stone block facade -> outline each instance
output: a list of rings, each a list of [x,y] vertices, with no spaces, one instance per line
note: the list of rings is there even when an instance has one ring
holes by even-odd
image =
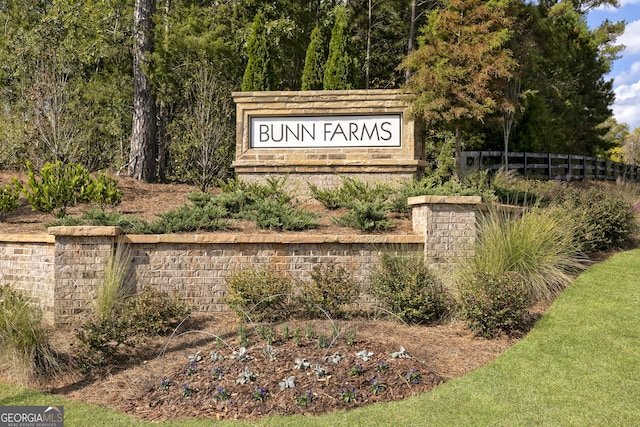
[[[236,105],[236,156],[232,165],[238,178],[248,181],[260,181],[269,176],[288,177],[287,183],[295,194],[308,194],[308,182],[321,188],[330,188],[339,185],[341,175],[353,176],[365,181],[401,182],[419,175],[426,166],[424,147],[424,123],[410,117],[407,110],[413,94],[400,90],[350,90],[344,91],[239,92],[233,94]],[[401,117],[401,143],[395,147],[351,146],[347,143],[338,147],[326,147],[318,146],[262,149],[251,146],[251,118],[278,117],[339,117],[377,115],[375,114],[392,114]]]

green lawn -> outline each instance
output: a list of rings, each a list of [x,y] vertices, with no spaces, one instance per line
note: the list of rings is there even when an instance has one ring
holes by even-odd
[[[246,424],[227,422],[236,425],[281,425],[368,426],[376,425],[491,426],[640,426],[640,250],[632,250],[615,256],[588,269],[557,300],[528,336],[510,349],[495,361],[462,378],[447,383],[428,393],[399,402],[373,405],[348,412],[342,412],[320,417],[279,417]],[[0,384],[0,405],[64,405],[66,426],[86,426],[105,425],[114,426],[149,425],[105,409],[79,404],[32,391]],[[182,423],[166,423],[162,425],[201,426],[215,424],[212,420],[196,420]]]

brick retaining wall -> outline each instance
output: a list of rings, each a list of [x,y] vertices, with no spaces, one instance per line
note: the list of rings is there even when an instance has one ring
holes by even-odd
[[[366,285],[368,275],[382,251],[396,248],[424,253],[446,282],[452,282],[455,257],[468,255],[475,238],[476,216],[482,206],[477,199],[461,198],[413,198],[409,201],[413,206],[413,235],[323,235],[296,233],[264,234],[241,234],[225,233],[165,235],[122,235],[118,227],[51,227],[48,234],[34,235],[0,235],[0,284],[9,284],[28,293],[43,310],[45,322],[56,326],[77,324],[91,311],[97,287],[104,278],[106,265],[117,244],[126,244],[132,251],[132,268],[138,286],[152,286],[162,291],[177,292],[189,303],[204,311],[219,311],[228,309],[222,300],[226,292],[226,280],[234,271],[265,266],[300,279],[307,279],[314,266],[325,261],[331,261],[348,269],[361,284]],[[372,303],[366,292],[360,298],[360,304]]]

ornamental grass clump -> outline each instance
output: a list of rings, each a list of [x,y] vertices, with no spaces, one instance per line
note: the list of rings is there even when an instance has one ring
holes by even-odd
[[[526,285],[532,301],[546,300],[552,298],[573,281],[575,274],[583,268],[581,255],[574,239],[575,228],[572,222],[552,214],[548,210],[534,209],[523,214],[518,218],[511,218],[508,214],[492,210],[479,221],[478,236],[473,247],[473,256],[462,259],[460,267],[460,276],[463,284],[475,281],[478,274],[500,275],[512,272],[521,277]]]
[[[48,332],[43,325],[40,311],[33,305],[25,295],[13,289],[8,285],[1,285],[0,290],[0,364],[4,370],[11,373],[11,377],[24,384],[39,377],[56,374],[60,368],[54,351],[50,345]]]
[[[120,241],[115,250],[111,255],[107,263],[104,274],[104,278],[100,283],[97,290],[95,313],[98,318],[105,318],[120,309],[128,297],[135,293],[135,282],[131,270],[131,249]]]

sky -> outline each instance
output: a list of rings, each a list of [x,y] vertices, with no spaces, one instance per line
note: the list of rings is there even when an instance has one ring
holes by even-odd
[[[616,99],[612,107],[613,113],[618,123],[627,123],[631,132],[640,126],[640,0],[620,0],[620,8],[599,8],[590,11],[587,16],[587,22],[590,28],[595,28],[606,19],[614,22],[622,20],[626,21],[626,28],[624,34],[618,38],[617,43],[627,46],[621,53],[621,58],[614,61],[612,71],[604,78],[613,79]]]

